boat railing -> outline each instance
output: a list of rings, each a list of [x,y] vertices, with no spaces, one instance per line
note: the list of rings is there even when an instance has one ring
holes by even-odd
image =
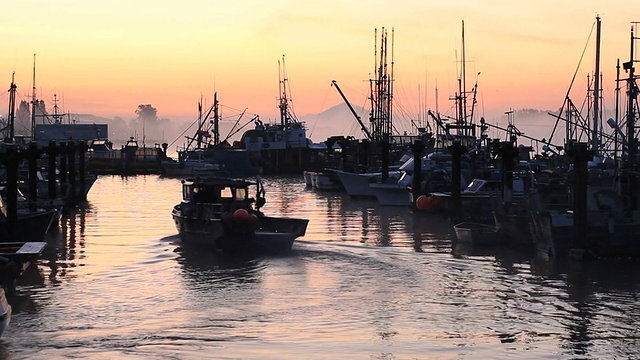
[[[222,219],[226,215],[232,215],[234,211],[240,208],[247,208],[244,205],[236,202],[232,203],[196,203],[196,214],[198,214],[198,217],[205,219]]]

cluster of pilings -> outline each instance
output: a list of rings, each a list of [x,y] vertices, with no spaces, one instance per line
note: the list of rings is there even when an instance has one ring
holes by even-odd
[[[15,239],[18,204],[19,170],[20,164],[26,161],[28,165],[27,187],[28,191],[26,195],[30,212],[36,212],[38,208],[38,201],[43,199],[38,197],[38,161],[43,155],[47,155],[48,163],[47,167],[48,177],[48,192],[46,200],[62,199],[63,206],[75,206],[80,202],[86,200],[85,180],[87,175],[85,167],[85,154],[88,146],[82,141],[78,142],[71,141],[60,143],[52,141],[45,147],[39,149],[34,141],[25,148],[14,144],[3,144],[3,150],[0,154],[0,163],[5,167],[5,177],[3,181],[6,187],[6,211],[7,225],[5,229],[7,239]]]

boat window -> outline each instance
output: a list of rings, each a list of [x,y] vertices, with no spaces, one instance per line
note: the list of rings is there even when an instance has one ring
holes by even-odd
[[[233,193],[233,189],[229,187],[225,187],[221,189],[220,194],[220,198],[223,199],[233,199],[234,197]]]
[[[465,192],[476,192],[484,185],[484,181],[476,179],[474,179],[468,186],[465,190]]]
[[[243,188],[237,188],[236,191],[236,197],[235,195],[236,200],[243,200],[246,198],[247,194],[247,189]]]
[[[204,186],[199,188],[194,189],[194,201],[202,203],[214,203],[219,200],[219,196],[217,188]]]
[[[182,191],[183,200],[189,200],[189,188],[187,186],[183,186]]]

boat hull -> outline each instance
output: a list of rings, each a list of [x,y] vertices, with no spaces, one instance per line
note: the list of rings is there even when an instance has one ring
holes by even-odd
[[[395,184],[385,184],[371,183],[370,185],[371,191],[376,197],[380,205],[387,206],[403,206],[408,207],[411,203],[411,198],[408,187],[393,183]]]
[[[214,164],[203,162],[180,162],[173,160],[163,160],[161,163],[162,171],[163,175],[170,176],[202,176],[215,174],[219,172],[219,166]]]
[[[239,222],[232,219],[194,217],[184,216],[181,212],[178,204],[171,213],[182,242],[186,245],[193,245],[227,253],[275,253],[290,250],[296,238],[305,235],[308,220],[304,219],[280,218],[262,216],[257,219],[255,224],[247,222]]]
[[[587,253],[593,257],[640,257],[640,245],[637,240],[637,235],[640,231],[640,222],[617,222],[607,216],[607,212],[590,212],[588,219],[588,225],[585,239],[581,242],[576,236],[576,230],[574,226],[572,213],[561,213],[545,211],[532,213],[532,225],[530,230],[537,253],[544,257],[582,257]]]
[[[54,222],[58,213],[58,209],[51,209],[47,210],[41,209],[35,212],[24,211],[21,209],[18,213],[15,226],[16,233],[16,237],[28,241],[42,241]],[[15,239],[6,239],[6,233],[7,221],[6,217],[0,217],[0,242],[15,241]]]
[[[375,175],[376,174],[359,174],[336,170],[335,172],[347,194],[352,197],[375,197],[375,195],[370,188],[369,185]]]
[[[488,245],[503,244],[506,240],[505,234],[499,229],[495,227],[479,223],[469,222],[462,222],[454,226],[454,231],[459,242],[480,245]]]

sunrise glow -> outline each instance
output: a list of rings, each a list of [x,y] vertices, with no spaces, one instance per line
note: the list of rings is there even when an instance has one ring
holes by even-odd
[[[405,111],[418,113],[421,106],[442,111],[452,106],[449,98],[456,90],[461,58],[461,25],[464,20],[467,79],[468,88],[478,83],[478,111],[490,120],[510,109],[558,109],[562,103],[576,72],[574,92],[586,92],[588,78],[593,77],[595,45],[595,16],[602,18],[601,66],[604,99],[614,99],[616,60],[628,61],[631,22],[637,20],[629,9],[638,4],[628,0],[605,3],[593,0],[561,2],[544,0],[535,2],[491,1],[463,1],[455,3],[401,0],[393,2],[361,1],[304,3],[288,0],[215,2],[196,0],[166,3],[144,0],[82,1],[68,0],[56,1],[30,0],[3,3],[4,16],[0,32],[3,44],[0,50],[0,77],[8,89],[14,71],[20,98],[28,100],[32,89],[33,55],[37,54],[36,88],[39,98],[50,101],[56,93],[67,111],[109,117],[132,117],[139,103],[153,104],[158,110],[158,116],[173,119],[194,119],[201,95],[209,99],[215,90],[224,105],[257,114],[266,119],[277,117],[278,62],[285,56],[293,103],[298,114],[318,113],[342,101],[329,84],[336,79],[358,105],[365,104],[369,86],[367,82],[374,68],[375,29],[393,29],[394,47],[395,99]],[[6,116],[6,91],[0,98],[0,113]]]

